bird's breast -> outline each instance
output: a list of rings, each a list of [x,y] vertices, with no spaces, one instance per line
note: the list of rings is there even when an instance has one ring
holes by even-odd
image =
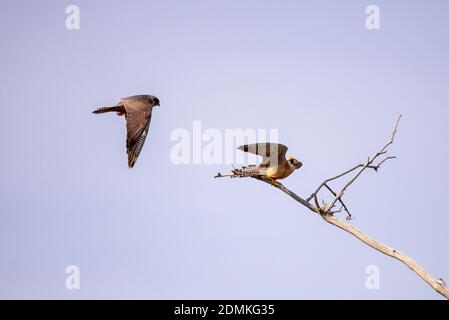
[[[292,171],[288,165],[286,166],[275,166],[268,168],[266,172],[266,176],[271,179],[283,179],[287,177],[291,174],[293,170]]]

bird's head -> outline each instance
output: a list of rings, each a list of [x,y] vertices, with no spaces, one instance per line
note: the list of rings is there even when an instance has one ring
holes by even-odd
[[[291,156],[288,156],[287,160],[290,166],[294,167],[294,169],[298,169],[302,167],[302,162],[298,161],[298,160]]]
[[[149,95],[148,94],[147,99],[149,102],[153,107],[156,106],[160,106],[160,102],[158,98],[157,97],[152,95]]]

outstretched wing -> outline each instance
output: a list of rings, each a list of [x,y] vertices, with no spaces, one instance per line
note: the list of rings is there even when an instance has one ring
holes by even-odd
[[[130,98],[121,99],[126,111],[127,142],[126,143],[128,158],[128,164],[131,169],[133,167],[141,151],[147,136],[152,114],[152,107],[146,99],[138,97],[134,97]]]
[[[285,145],[281,144],[273,143],[255,143],[253,144],[243,145],[237,148],[240,150],[258,155],[263,157],[262,164],[261,162],[260,166],[267,167],[282,164],[286,161],[285,156],[288,149]]]

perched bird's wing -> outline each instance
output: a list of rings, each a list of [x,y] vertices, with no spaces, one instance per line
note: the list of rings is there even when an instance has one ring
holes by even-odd
[[[260,166],[264,167],[268,167],[272,165],[277,165],[282,164],[286,162],[285,156],[288,149],[285,145],[281,144],[273,143],[255,143],[253,144],[243,145],[237,148],[240,150],[262,156],[263,160]]]
[[[146,99],[138,97],[133,97],[121,99],[126,111],[126,115],[127,138],[126,145],[128,157],[128,164],[131,169],[133,167],[141,151],[145,141],[148,131],[151,119],[152,107]]]

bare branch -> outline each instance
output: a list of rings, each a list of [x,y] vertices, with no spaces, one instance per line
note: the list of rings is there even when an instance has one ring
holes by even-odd
[[[340,200],[346,190],[363,172],[367,167],[372,165],[373,163],[379,156],[387,153],[387,149],[394,141],[397,131],[400,119],[401,119],[402,115],[399,115],[397,119],[390,139],[371,159],[369,157],[367,161],[351,180],[348,181],[337,194],[328,206],[326,207],[326,211],[330,211],[334,206],[336,202]],[[392,158],[387,156],[377,167],[378,167],[387,160]]]
[[[399,115],[392,133],[390,140],[372,158],[367,160],[365,164],[360,164],[334,177],[327,179],[305,200],[290,190],[280,183],[275,184],[271,181],[260,177],[251,177],[257,180],[267,183],[280,190],[319,216],[325,221],[347,232],[369,246],[382,253],[400,261],[414,272],[437,292],[449,300],[449,291],[443,279],[442,278],[436,279],[415,261],[402,252],[387,246],[367,235],[358,229],[347,223],[336,218],[333,214],[341,211],[342,209],[331,212],[332,209],[337,201],[341,203],[343,209],[345,209],[349,217],[351,217],[350,213],[341,198],[346,189],[368,168],[376,171],[388,160],[395,158],[391,156],[386,157],[376,165],[374,162],[378,157],[387,153],[387,149],[394,141],[397,131],[401,115]],[[351,180],[348,181],[338,193],[335,193],[327,183],[342,177],[358,169],[360,169]],[[319,204],[317,194],[324,187],[335,196],[329,205],[325,205],[323,209]],[[219,174],[215,177],[242,177],[235,172],[228,174]],[[315,205],[309,203],[313,198]]]
[[[309,209],[313,211],[318,210],[312,205],[296,194],[288,189],[282,184],[278,182],[277,185],[273,184],[270,180],[268,180],[258,177],[251,177],[257,180],[262,181],[275,187],[282,191]]]
[[[319,202],[317,196],[315,196],[314,199],[315,205],[317,210],[321,213],[322,211],[321,206],[320,208]]]
[[[347,213],[348,215],[347,220],[351,220],[352,218],[352,216],[347,207],[344,203],[340,197],[339,201],[344,209]],[[326,184],[324,185],[336,198],[337,194],[333,191],[333,189]],[[337,211],[340,212],[341,212],[341,210]],[[334,213],[336,213],[335,211]]]
[[[373,158],[366,163],[357,165],[350,169],[333,177],[327,179],[322,182],[318,187],[307,199],[306,199],[309,203],[312,198],[316,196],[321,189],[329,182],[335,180],[344,176],[360,168],[362,168],[356,176],[356,178],[367,168],[375,170],[377,172],[383,163],[384,164],[387,160],[397,158],[394,156],[389,156],[384,159],[376,165],[373,164],[376,159],[387,152],[387,148],[393,143],[396,135],[399,123],[402,116],[401,113],[397,119],[389,141],[383,146],[381,150],[377,152]],[[345,190],[351,184],[356,180],[354,179],[338,193],[333,200],[330,205],[332,205],[329,209],[333,207],[337,201],[339,201],[343,194]]]
[[[326,211],[328,211],[332,209],[337,201],[340,200],[346,190],[361,174],[367,167],[371,163],[371,159],[370,161],[369,157],[366,163],[352,179],[343,186],[343,187],[337,194],[331,202],[326,208]]]
[[[444,282],[445,281],[438,280],[428,272],[414,260],[405,254],[395,249],[389,247],[365,234],[361,231],[345,222],[338,219],[332,215],[322,215],[323,219],[327,222],[343,230],[352,235],[374,249],[384,254],[399,260],[414,272],[437,292],[449,300],[449,291]]]
[[[369,246],[382,253],[400,261],[414,272],[437,292],[449,300],[449,291],[442,279],[437,279],[429,273],[415,261],[405,254],[397,250],[387,246],[364,233],[346,222],[342,221],[337,218],[330,212],[324,211],[315,206],[313,206],[308,202],[281,184],[275,185],[271,183],[271,181],[259,178],[254,178],[267,183],[282,191],[307,208],[314,213],[322,217],[326,222],[335,226],[343,230],[352,235]]]
[[[344,172],[333,177],[327,179],[322,182],[319,186],[307,199],[308,203],[313,197],[315,197],[322,188],[325,185],[329,182],[337,179],[352,172],[357,169],[363,166],[363,164],[360,164]]]
[[[369,166],[369,168],[373,168],[376,172],[379,169],[382,164],[391,159],[395,159],[398,157],[394,156],[391,156],[387,157],[380,162],[375,166]]]
[[[317,195],[320,190],[328,183],[332,181],[342,177],[350,173],[359,168],[364,166],[364,164],[360,164],[348,170],[333,177],[327,179],[322,182],[318,187],[306,200],[309,202],[316,195]],[[389,156],[391,157],[387,157],[376,165],[371,165],[367,166],[368,169],[372,169],[376,171],[376,172],[380,169],[381,165],[387,161],[388,160],[397,158],[394,156]]]

